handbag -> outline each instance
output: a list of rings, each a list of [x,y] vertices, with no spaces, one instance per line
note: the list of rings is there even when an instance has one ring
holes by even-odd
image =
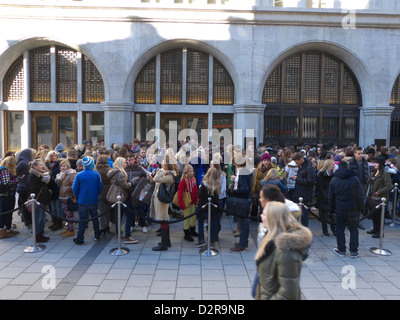
[[[74,196],[73,198],[68,198],[67,201],[67,205],[68,211],[73,212],[78,211],[78,205],[77,200]]]
[[[380,205],[382,201],[381,202],[381,197],[377,196],[372,196],[368,198],[368,208],[371,210],[376,209],[376,207]]]
[[[121,196],[121,202],[125,202],[126,198],[127,197],[126,192],[121,192],[123,191],[122,188],[113,183],[110,188],[106,196],[106,200],[111,203],[115,203],[118,201],[117,197],[120,196]]]
[[[232,197],[228,197],[226,200],[226,214],[227,216],[231,215],[242,218],[247,218],[249,214],[251,204],[249,200],[250,199],[244,198]]]
[[[148,206],[150,205],[153,192],[155,187],[155,183],[149,180],[145,177],[143,177],[139,182],[135,188],[131,195],[131,200],[133,207],[137,206],[140,202]]]
[[[189,191],[184,191],[182,196],[183,198],[183,203],[184,201],[185,208],[189,207],[191,203],[191,196]],[[175,194],[172,202],[175,206],[180,207],[178,199],[178,190]],[[186,181],[187,189],[189,189],[187,179]]]
[[[160,184],[157,195],[158,200],[163,203],[167,203],[168,204],[172,202],[174,197],[175,191],[175,187],[173,182],[170,186],[169,188],[165,183],[160,183]]]

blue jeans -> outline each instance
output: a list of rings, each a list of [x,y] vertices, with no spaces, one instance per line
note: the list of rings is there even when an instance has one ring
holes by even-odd
[[[35,226],[35,231],[36,235],[40,234],[44,232],[46,219],[46,214],[43,208],[39,206],[35,209],[35,222],[34,220]]]
[[[350,252],[357,252],[359,245],[359,233],[358,229],[359,219],[359,214],[356,212],[335,212],[336,220],[336,230],[337,244],[339,251],[345,252],[346,249],[345,229],[347,225],[350,232],[350,241],[349,246]]]
[[[121,220],[123,215],[127,216],[126,217],[125,226],[125,233],[124,238],[129,238],[131,234],[130,230],[134,220],[133,208],[129,200],[127,200],[123,203],[128,206],[125,208],[122,204],[121,207]],[[116,205],[115,209],[115,213],[116,217],[115,222],[116,220],[116,235],[118,235],[119,226],[118,215],[118,208]]]
[[[217,234],[218,232],[219,220],[219,213],[215,214],[211,214],[211,221],[208,221],[208,227],[211,228],[210,231],[210,242],[212,243],[216,241]],[[198,213],[197,217],[198,225],[198,238],[199,242],[205,240],[204,233],[204,221],[209,218],[208,217],[208,212],[204,210],[203,210]]]
[[[79,220],[84,220],[98,216],[98,212],[97,211],[98,207],[97,204],[78,204],[79,216]],[[85,229],[87,222],[86,222],[79,223],[77,238],[77,240],[82,241],[84,241],[84,237]],[[93,221],[92,219],[94,231],[94,235],[96,238],[100,238],[99,219],[94,219]]]

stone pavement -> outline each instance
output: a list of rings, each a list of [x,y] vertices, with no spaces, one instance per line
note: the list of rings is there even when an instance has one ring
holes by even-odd
[[[140,240],[139,244],[125,246],[131,250],[126,256],[113,256],[108,252],[119,245],[113,234],[103,237],[101,241],[94,241],[92,237],[91,222],[87,230],[84,246],[74,245],[71,238],[62,238],[58,232],[46,232],[50,239],[43,251],[35,253],[25,253],[23,249],[33,243],[29,230],[24,230],[17,213],[13,219],[21,233],[13,238],[0,240],[0,299],[25,300],[64,300],[112,300],[116,299],[147,300],[252,300],[250,292],[256,269],[254,259],[256,248],[256,237],[257,223],[251,221],[251,238],[247,252],[235,254],[227,251],[238,238],[234,238],[232,231],[236,227],[230,218],[223,217],[220,239],[216,246],[220,254],[212,257],[202,257],[194,244],[183,240],[182,223],[171,224],[172,247],[166,252],[152,252],[152,248],[161,239],[154,234],[159,224],[154,224],[148,228],[148,233],[144,234],[139,227],[132,235]],[[313,219],[309,221],[314,238],[309,257],[304,263],[301,280],[302,298],[306,300],[337,300],[360,299],[367,300],[390,299],[400,299],[400,229],[386,228],[383,248],[393,251],[393,255],[388,257],[375,255],[368,250],[372,247],[378,245],[379,241],[366,234],[366,231],[360,231],[360,258],[356,260],[336,256],[332,251],[336,244],[335,237],[323,237],[319,222]],[[355,287],[347,290],[342,287],[342,281]],[[371,220],[366,220],[363,225],[370,228]],[[351,278],[351,270],[355,272],[355,277]]]

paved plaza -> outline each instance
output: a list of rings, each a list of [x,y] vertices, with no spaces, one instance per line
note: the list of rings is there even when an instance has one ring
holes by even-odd
[[[143,233],[139,227],[132,235],[140,240],[139,244],[127,245],[130,251],[126,256],[114,256],[110,254],[110,249],[117,247],[118,243],[113,233],[103,237],[101,241],[93,241],[91,223],[86,233],[85,244],[81,246],[75,245],[71,238],[62,238],[58,232],[46,232],[50,239],[43,251],[35,253],[25,253],[24,249],[33,243],[29,230],[23,229],[17,213],[13,219],[21,233],[13,238],[0,240],[0,299],[25,300],[72,300],[219,300],[252,300],[251,289],[256,269],[254,258],[256,251],[256,238],[257,222],[251,222],[251,237],[248,250],[243,253],[230,253],[229,249],[238,238],[233,237],[233,231],[236,227],[231,218],[223,217],[220,239],[216,244],[219,254],[211,257],[202,256],[194,244],[183,240],[182,222],[171,225],[171,235],[172,247],[166,252],[155,252],[151,250],[161,239],[154,234],[159,225],[153,224],[148,229],[148,233]],[[386,228],[383,248],[394,253],[388,257],[376,255],[370,252],[369,248],[380,245],[378,239],[374,239],[364,231],[360,230],[360,258],[356,260],[336,256],[332,251],[336,244],[335,237],[323,237],[319,222],[312,218],[310,225],[314,238],[309,257],[303,265],[301,282],[302,300],[346,300],[350,299],[373,300],[400,299],[400,229]],[[372,224],[369,219],[362,223],[367,229]],[[352,287],[344,290],[342,283]]]

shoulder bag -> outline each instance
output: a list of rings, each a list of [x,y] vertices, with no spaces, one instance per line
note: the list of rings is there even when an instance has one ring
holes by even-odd
[[[245,198],[241,198],[230,196],[226,198],[226,214],[227,216],[232,215],[237,217],[244,218],[246,219],[249,215],[251,203],[249,199]]]
[[[174,197],[175,191],[175,187],[173,182],[170,186],[169,188],[165,183],[160,183],[160,184],[157,195],[158,200],[163,203],[167,203],[168,204],[172,202]]]

